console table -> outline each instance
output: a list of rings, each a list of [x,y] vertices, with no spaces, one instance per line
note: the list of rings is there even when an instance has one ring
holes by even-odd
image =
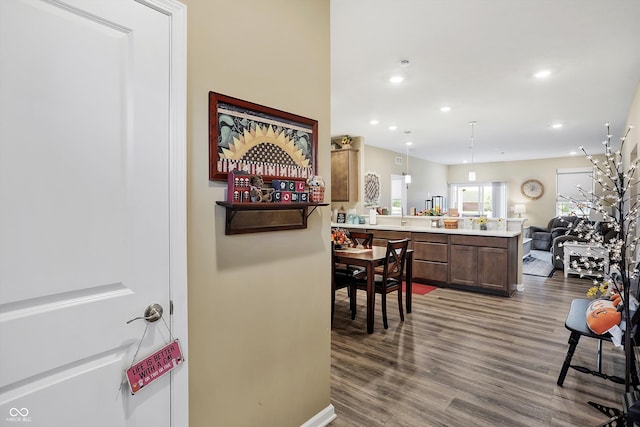
[[[609,255],[608,250],[598,245],[578,242],[565,242],[563,246],[564,248],[564,257],[563,261],[564,267],[564,277],[567,278],[569,273],[591,275],[583,269],[584,270],[579,271],[571,267],[571,257],[586,257],[598,261],[602,261],[604,273],[608,273],[609,267]]]

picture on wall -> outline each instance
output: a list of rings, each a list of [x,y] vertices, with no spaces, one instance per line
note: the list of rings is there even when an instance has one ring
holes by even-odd
[[[364,180],[364,202],[367,207],[379,206],[380,204],[381,182],[379,173],[369,171],[365,173]]]
[[[287,178],[306,179],[316,174],[317,166],[317,134],[318,122],[314,120],[213,92],[209,92],[209,180],[226,180],[229,172],[236,169],[246,171],[252,175],[260,175],[267,181]]]

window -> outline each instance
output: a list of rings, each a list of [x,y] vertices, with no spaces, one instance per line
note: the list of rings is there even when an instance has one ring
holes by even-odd
[[[579,215],[589,215],[592,201],[593,189],[594,184],[592,168],[569,168],[565,169],[556,169],[557,182],[556,201],[556,216]]]
[[[507,182],[494,182],[492,183],[481,183],[473,184],[469,183],[461,184],[450,184],[450,207],[457,208],[461,216],[485,216],[488,218],[507,218]]]
[[[406,204],[406,187],[405,180],[404,176],[400,175],[395,175],[391,174],[391,215],[402,215]],[[404,212],[406,215],[406,209]]]

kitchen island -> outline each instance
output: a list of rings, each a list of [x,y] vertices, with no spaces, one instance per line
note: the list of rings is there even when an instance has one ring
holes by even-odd
[[[374,245],[386,247],[386,241],[407,238],[411,239],[410,247],[414,250],[412,280],[419,282],[505,296],[511,296],[522,281],[522,226],[525,219],[509,219],[499,230],[497,222],[489,223],[489,230],[465,228],[451,229],[440,227],[443,217],[416,217],[378,216],[376,224],[344,224],[332,223],[332,227],[365,230],[374,234]],[[461,225],[465,219],[456,218]]]

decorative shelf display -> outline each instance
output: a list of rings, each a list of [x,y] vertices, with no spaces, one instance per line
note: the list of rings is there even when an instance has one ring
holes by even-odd
[[[319,206],[328,206],[328,203],[311,202],[305,203],[234,203],[222,201],[217,201],[216,204],[226,209],[225,230],[226,235],[275,231],[307,228],[307,219],[315,210]]]
[[[228,173],[228,180],[227,201],[215,202],[226,209],[225,228],[225,235],[307,228],[307,219],[318,206],[329,206],[324,202],[324,180],[319,176],[313,176],[306,180],[295,179],[289,180],[273,179],[270,187],[264,188],[265,183],[262,177],[257,175],[251,175],[245,171],[234,170]],[[305,182],[309,186],[308,191],[305,187]]]

